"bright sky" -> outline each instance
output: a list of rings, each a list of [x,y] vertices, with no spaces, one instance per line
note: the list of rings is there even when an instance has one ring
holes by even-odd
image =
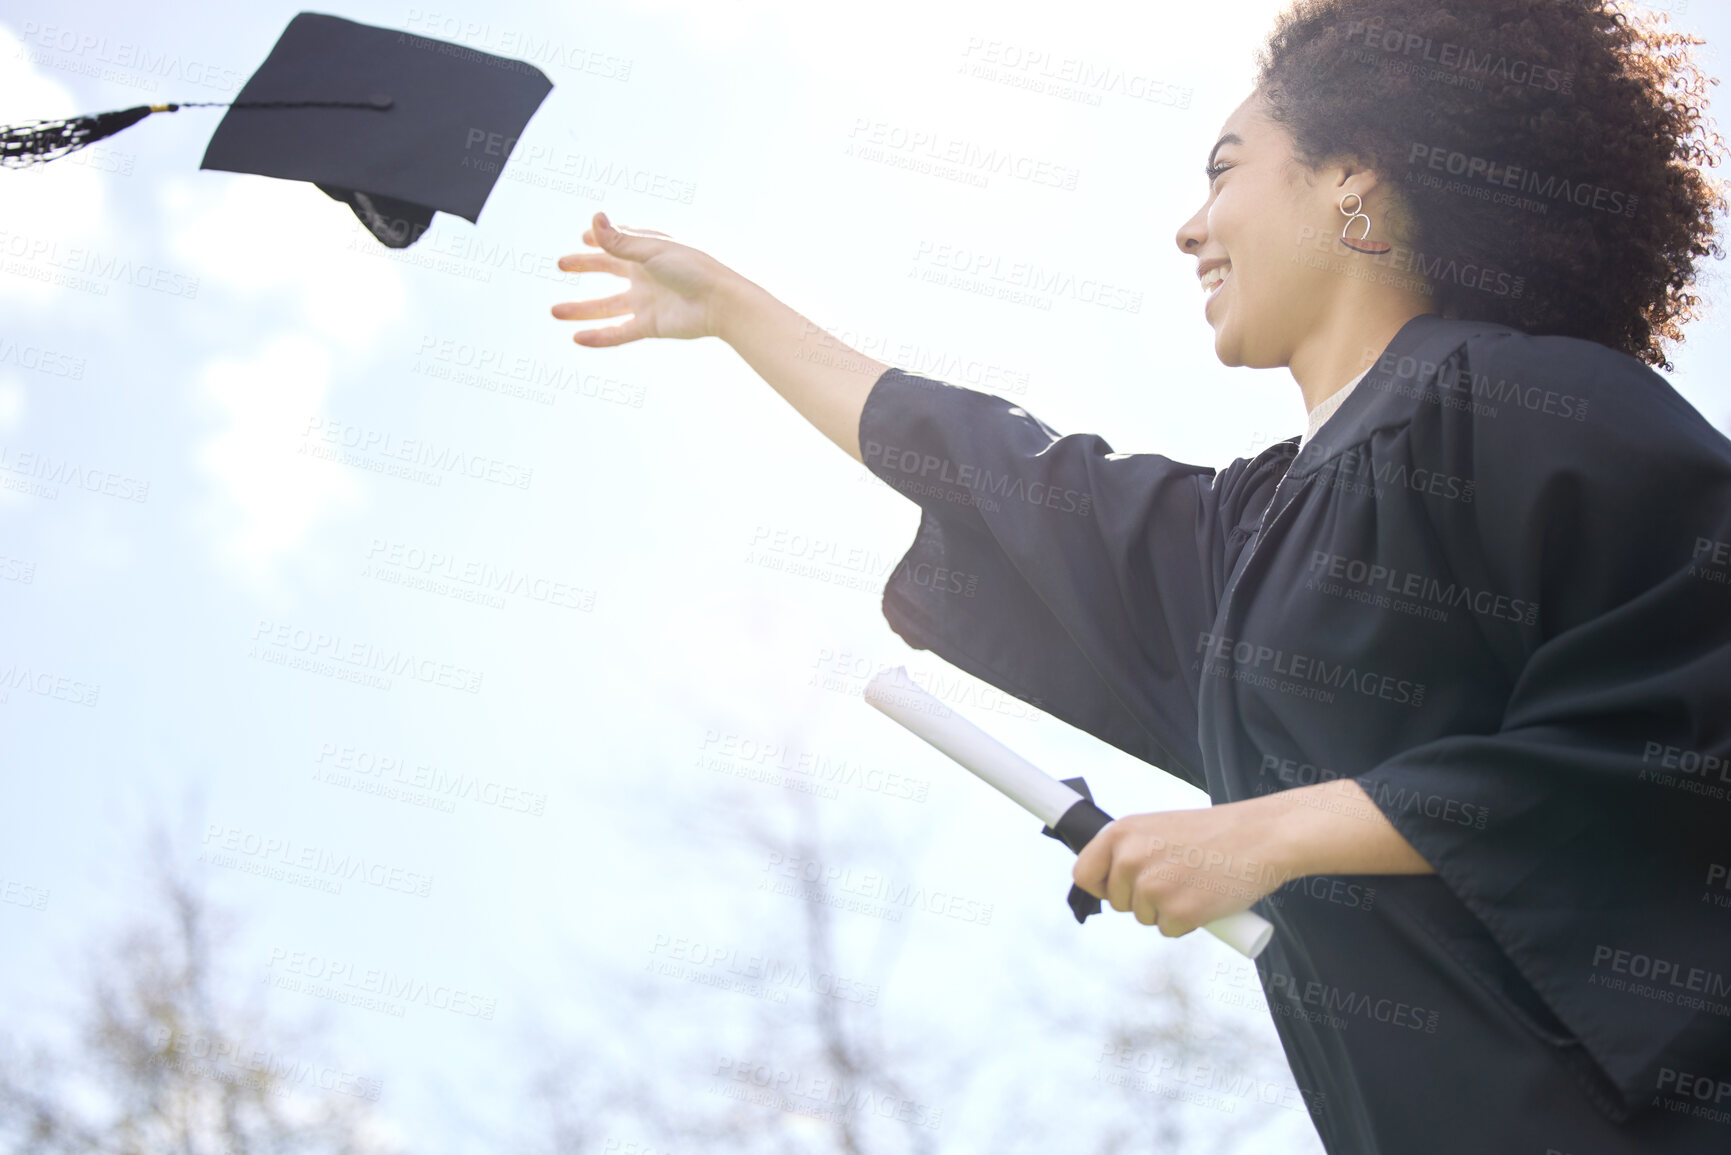
[[[197,169],[219,109],[155,116],[89,153],[0,178],[0,453],[65,459],[107,487],[0,488],[0,665],[54,675],[58,696],[13,689],[0,710],[0,883],[49,892],[44,909],[0,901],[0,1019],[25,1034],[62,1030],[85,943],[140,901],[137,848],[151,820],[165,819],[189,862],[231,843],[233,859],[199,863],[215,895],[245,915],[235,956],[249,980],[284,974],[297,954],[411,974],[497,1001],[493,1021],[412,1006],[402,1018],[328,1006],[345,1063],[386,1083],[381,1106],[422,1150],[459,1150],[523,1066],[522,1031],[595,1029],[617,984],[681,935],[752,955],[785,938],[796,900],[757,889],[769,860],[739,818],[753,814],[791,850],[798,823],[816,822],[840,864],[992,905],[989,927],[915,911],[884,950],[881,921],[837,913],[841,971],[880,987],[888,1033],[912,1047],[929,1034],[1015,1053],[997,1081],[1060,1104],[1089,1090],[1096,1051],[1045,1044],[1016,1013],[1020,973],[1119,994],[1157,960],[1216,990],[1250,967],[1205,935],[1174,943],[1114,912],[1077,928],[1063,904],[1071,859],[1029,819],[860,700],[866,675],[893,664],[948,681],[962,710],[1060,777],[1083,773],[1109,810],[1202,805],[1202,795],[903,646],[878,611],[882,576],[911,541],[918,511],[814,432],[718,340],[580,350],[547,307],[618,287],[552,271],[596,210],[703,248],[876,358],[1016,396],[1060,432],[1098,431],[1117,448],[1220,464],[1303,429],[1302,401],[1289,375],[1220,367],[1192,272],[1172,238],[1205,192],[1200,169],[1221,123],[1243,96],[1275,0],[1216,0],[1208,5],[718,2],[393,4],[354,0],[338,15],[535,61],[554,83],[476,225],[449,215],[405,253],[388,253],[338,204],[306,185]],[[0,123],[168,101],[228,100],[298,9],[290,4],[61,3],[0,9]],[[1142,297],[1137,313],[1059,297],[1040,309],[919,281],[920,255],[945,245],[1100,280]],[[1731,332],[1722,309],[1693,330],[1668,379],[1715,423],[1731,427]],[[669,981],[652,988],[695,1030],[707,1067],[666,1065],[664,1083],[701,1093],[739,1023],[738,996]],[[376,688],[290,665],[319,636],[430,659],[450,676]],[[326,894],[259,872],[267,839],[285,851],[360,856],[399,882]],[[1046,177],[965,183],[905,166],[907,140],[1025,154]],[[383,448],[330,461],[342,443],[399,448],[414,440],[484,458],[494,478],[392,476]],[[1138,78],[1170,101],[1030,88],[1032,54]],[[803,758],[896,787],[841,786],[800,818],[793,789],[741,775]],[[993,1098],[945,1103],[944,1151],[991,1150]],[[1720,5],[1672,0],[1677,22],[1706,36],[1712,74],[1731,19]],[[1295,1113],[1258,1135],[1259,1150],[1320,1149]],[[491,601],[462,600],[476,574],[528,577]],[[478,781],[481,797],[441,794],[432,769]],[[660,1043],[617,1040],[620,1055],[652,1066]],[[1274,1030],[1257,1007],[1244,1016],[1278,1059]],[[291,1018],[326,1004],[272,990]],[[1125,1092],[1147,1113],[1180,1109],[1169,1100]]]

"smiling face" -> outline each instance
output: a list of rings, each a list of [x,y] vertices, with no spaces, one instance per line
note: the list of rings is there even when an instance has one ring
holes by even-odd
[[[1369,282],[1303,264],[1304,257],[1318,257],[1315,238],[1337,236],[1347,218],[1338,210],[1341,197],[1353,191],[1366,199],[1374,240],[1392,240],[1389,221],[1377,211],[1374,174],[1346,163],[1308,170],[1294,154],[1291,137],[1267,115],[1261,94],[1255,91],[1228,118],[1209,160],[1209,192],[1203,204],[1176,234],[1181,252],[1198,259],[1197,269],[1206,291],[1205,316],[1215,331],[1215,350],[1222,364],[1258,368],[1287,366],[1302,343],[1334,329],[1329,322],[1372,286]],[[1353,256],[1347,249],[1334,245],[1334,262]],[[1364,221],[1355,221],[1352,237],[1361,236]]]

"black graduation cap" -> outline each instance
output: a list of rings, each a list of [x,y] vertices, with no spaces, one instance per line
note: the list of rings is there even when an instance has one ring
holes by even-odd
[[[209,142],[200,168],[308,181],[349,206],[381,242],[392,248],[408,247],[429,227],[435,210],[476,221],[515,142],[552,87],[546,75],[528,63],[447,42],[304,11],[294,17],[262,65],[238,93]],[[52,159],[123,129],[154,112],[222,103],[150,105],[108,114],[0,128],[0,162],[14,167]]]

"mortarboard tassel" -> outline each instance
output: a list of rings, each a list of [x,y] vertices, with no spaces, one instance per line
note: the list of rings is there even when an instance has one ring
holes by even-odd
[[[0,127],[0,166],[20,168],[53,160],[122,131],[153,113],[176,111],[183,107],[239,107],[244,108],[341,107],[389,109],[394,101],[388,96],[376,94],[365,101],[265,101],[168,103],[138,106],[130,109],[56,120],[46,120]]]

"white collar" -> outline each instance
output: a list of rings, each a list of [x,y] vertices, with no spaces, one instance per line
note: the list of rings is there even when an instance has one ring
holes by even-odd
[[[1311,440],[1368,372],[1371,366],[1367,366],[1365,370],[1308,412],[1308,427],[1300,442],[1300,450]]]

